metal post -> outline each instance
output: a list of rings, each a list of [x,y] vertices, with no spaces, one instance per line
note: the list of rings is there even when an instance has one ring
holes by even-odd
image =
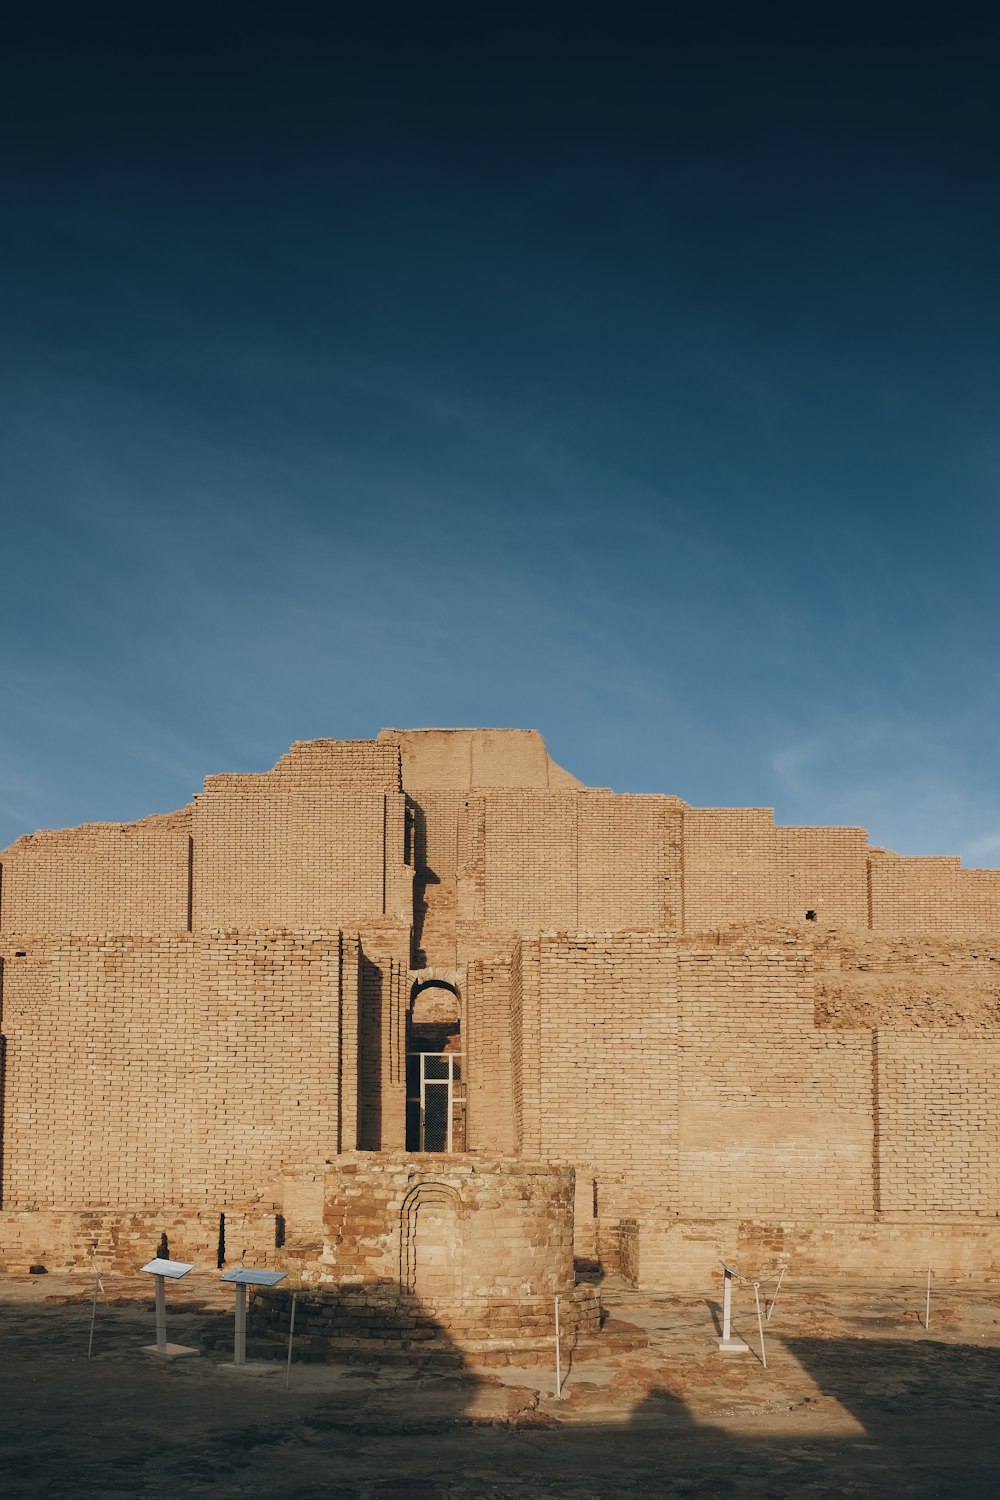
[[[753,1284],[755,1296],[757,1319],[759,1332],[761,1359],[762,1365],[766,1370],[767,1364],[766,1359],[759,1293],[760,1282],[755,1281]]]
[[[932,1270],[928,1267],[927,1276],[926,1301],[925,1308],[925,1330],[929,1330],[929,1321],[930,1307]]]
[[[236,1290],[234,1351],[234,1364],[240,1366],[246,1364],[246,1328],[247,1306],[247,1288],[245,1284],[237,1284]]]
[[[290,1372],[292,1359],[292,1350],[295,1321],[296,1303],[296,1298],[297,1294],[293,1290],[291,1303],[289,1337],[286,1368],[285,1391],[289,1389]]]
[[[448,1057],[447,1094],[447,1152],[452,1154],[453,1143],[453,1057],[450,1053]]]
[[[724,1288],[723,1321],[722,1339],[724,1344],[729,1344],[731,1340],[731,1320],[732,1276],[727,1266],[724,1273]]]
[[[97,1267],[96,1261],[94,1261],[95,1273],[95,1280],[91,1320],[90,1325],[88,1348],[88,1360],[92,1359],[92,1352],[96,1315],[96,1311],[98,1294],[101,1289],[100,1273]]]
[[[163,1275],[155,1275],[155,1282],[156,1351],[161,1354],[166,1354],[166,1319],[165,1296],[165,1279]]]
[[[555,1297],[555,1351],[556,1383],[555,1394],[559,1399],[562,1395],[561,1354],[560,1341],[560,1325],[559,1296]]]
[[[733,1337],[731,1329],[732,1283],[734,1278],[744,1279],[740,1273],[723,1261],[724,1275],[723,1317],[722,1337],[717,1341],[721,1352],[746,1352],[749,1347],[742,1338]]]
[[[143,1351],[173,1358],[180,1356],[198,1354],[197,1350],[190,1347],[168,1343],[166,1337],[166,1319],[165,1278],[179,1280],[195,1268],[193,1263],[177,1262],[158,1256],[141,1268],[141,1272],[155,1276],[155,1308],[156,1340],[154,1344],[142,1346]]]

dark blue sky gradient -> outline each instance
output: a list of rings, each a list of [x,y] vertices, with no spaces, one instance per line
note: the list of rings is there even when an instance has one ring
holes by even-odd
[[[998,24],[993,7],[566,6],[45,5],[9,27],[1,91],[7,122],[0,225],[2,485],[0,844],[36,827],[139,816],[185,803],[208,771],[267,768],[295,737],[368,737],[384,725],[517,725],[541,729],[555,758],[593,785],[673,792],[699,805],[773,805],[781,822],[856,822],[900,852],[961,852],[969,864],[1000,865],[998,604],[1000,321]]]

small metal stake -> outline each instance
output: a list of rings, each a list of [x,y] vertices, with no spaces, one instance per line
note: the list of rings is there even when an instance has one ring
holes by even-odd
[[[234,1343],[234,1365],[245,1365],[246,1359],[247,1288],[245,1284],[237,1284],[236,1289]]]
[[[289,1389],[290,1372],[292,1359],[292,1350],[295,1321],[296,1303],[297,1292],[293,1291],[291,1303],[289,1336],[286,1368],[285,1391]]]
[[[767,1364],[764,1342],[763,1327],[759,1294],[760,1283],[756,1281],[753,1284],[755,1296],[756,1310],[759,1333],[761,1358],[762,1365],[766,1370]]]
[[[765,1312],[765,1321],[769,1321],[774,1308],[783,1278],[788,1268],[787,1264],[781,1264],[780,1271],[774,1293],[769,1306]]]
[[[91,1257],[95,1273],[95,1284],[89,1335],[88,1350],[88,1360],[92,1359],[92,1352],[96,1315],[97,1298],[99,1293],[103,1294],[103,1288],[98,1267],[92,1251]]]
[[[930,1301],[931,1299],[931,1286],[932,1270],[928,1267],[927,1276],[926,1301],[925,1308],[925,1331],[929,1329]]]

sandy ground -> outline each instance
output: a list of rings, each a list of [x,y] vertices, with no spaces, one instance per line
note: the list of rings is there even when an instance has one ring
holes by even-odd
[[[0,1278],[0,1494],[7,1500],[38,1497],[268,1496],[280,1500],[520,1500],[524,1497],[711,1496],[785,1497],[884,1496],[996,1500],[1000,1487],[1000,1289],[937,1286],[929,1331],[921,1328],[922,1287],[784,1285],[766,1333],[767,1369],[755,1353],[724,1356],[716,1350],[713,1299],[648,1296],[606,1283],[601,1293],[615,1320],[636,1324],[649,1336],[647,1347],[573,1363],[562,1400],[555,1397],[552,1368],[526,1366],[477,1376],[347,1364],[295,1363],[287,1392],[280,1360],[235,1370],[226,1351],[209,1347],[231,1332],[232,1294],[211,1277],[192,1277],[169,1288],[168,1338],[203,1348],[200,1356],[167,1362],[141,1351],[154,1333],[148,1281],[106,1280],[96,1311],[93,1358],[87,1358],[91,1313],[89,1285],[78,1277]],[[734,1322],[756,1344],[752,1294],[738,1295]]]

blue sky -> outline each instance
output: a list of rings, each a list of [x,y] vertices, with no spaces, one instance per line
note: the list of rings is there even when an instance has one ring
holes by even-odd
[[[35,827],[132,818],[184,804],[209,772],[268,768],[294,738],[372,736],[384,725],[507,725],[539,728],[555,758],[592,785],[675,793],[698,805],[773,805],[781,823],[856,823],[900,853],[961,853],[968,864],[1000,865],[998,604],[1000,331],[997,28],[989,7],[883,7],[569,6],[207,6],[40,5],[13,25],[2,84],[11,137],[0,209],[2,496],[0,846]]]

